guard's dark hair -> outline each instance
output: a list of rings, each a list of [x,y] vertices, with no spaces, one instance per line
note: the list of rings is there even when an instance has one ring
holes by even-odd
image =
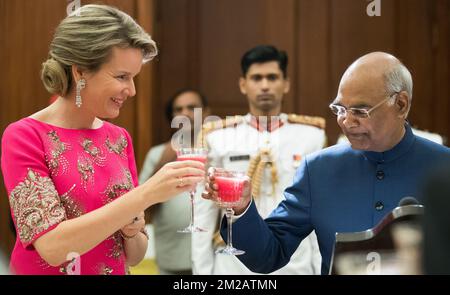
[[[277,61],[285,79],[287,77],[287,73],[288,57],[285,51],[281,51],[273,46],[269,45],[260,45],[251,49],[244,54],[241,60],[241,67],[243,76],[245,77],[251,65],[255,63],[263,63],[273,61]]]

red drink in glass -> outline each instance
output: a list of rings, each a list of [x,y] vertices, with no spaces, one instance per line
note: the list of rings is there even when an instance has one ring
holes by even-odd
[[[204,163],[206,163],[207,158],[206,155],[179,155],[177,158],[178,161],[184,161],[189,160],[198,161]]]
[[[245,253],[245,251],[234,248],[232,244],[232,217],[234,213],[233,207],[240,204],[245,182],[249,180],[248,176],[244,172],[232,171],[219,168],[215,168],[213,174],[215,183],[217,187],[217,201],[218,205],[226,209],[227,225],[227,244],[225,248],[219,249],[214,253],[230,255],[241,255]]]
[[[232,206],[240,201],[240,197],[241,197],[245,178],[235,177],[218,176],[214,179],[218,187],[218,196],[220,203],[224,204],[229,204]]]

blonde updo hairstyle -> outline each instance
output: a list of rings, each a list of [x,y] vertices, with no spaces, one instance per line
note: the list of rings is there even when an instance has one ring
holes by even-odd
[[[76,65],[82,69],[91,72],[97,72],[103,64],[107,62],[114,47],[141,49],[143,54],[143,63],[147,62],[157,55],[157,49],[156,44],[148,34],[127,14],[115,8],[104,5],[84,5],[63,20],[57,28],[52,42],[51,42],[48,59],[42,65],[41,78],[45,87],[50,93],[65,96],[73,88],[72,65]]]

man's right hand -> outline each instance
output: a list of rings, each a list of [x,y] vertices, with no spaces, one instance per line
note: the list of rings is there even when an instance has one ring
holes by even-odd
[[[205,184],[205,189],[202,195],[203,198],[211,201],[218,202],[218,187],[215,182],[214,173],[214,167],[210,167],[208,170],[206,183]],[[251,182],[249,179],[244,181],[244,185],[242,193],[242,200],[239,205],[233,207],[234,213],[236,215],[240,215],[245,211],[249,204],[251,200]]]

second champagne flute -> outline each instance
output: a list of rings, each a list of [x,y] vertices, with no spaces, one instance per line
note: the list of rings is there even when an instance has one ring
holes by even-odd
[[[177,150],[177,161],[183,161],[190,160],[197,161],[201,162],[205,164],[207,160],[207,150],[203,148],[181,148]],[[196,188],[190,191],[191,211],[191,217],[190,224],[186,228],[176,231],[182,233],[202,232],[206,232],[206,230],[195,226],[194,221],[194,197],[196,192]]]

